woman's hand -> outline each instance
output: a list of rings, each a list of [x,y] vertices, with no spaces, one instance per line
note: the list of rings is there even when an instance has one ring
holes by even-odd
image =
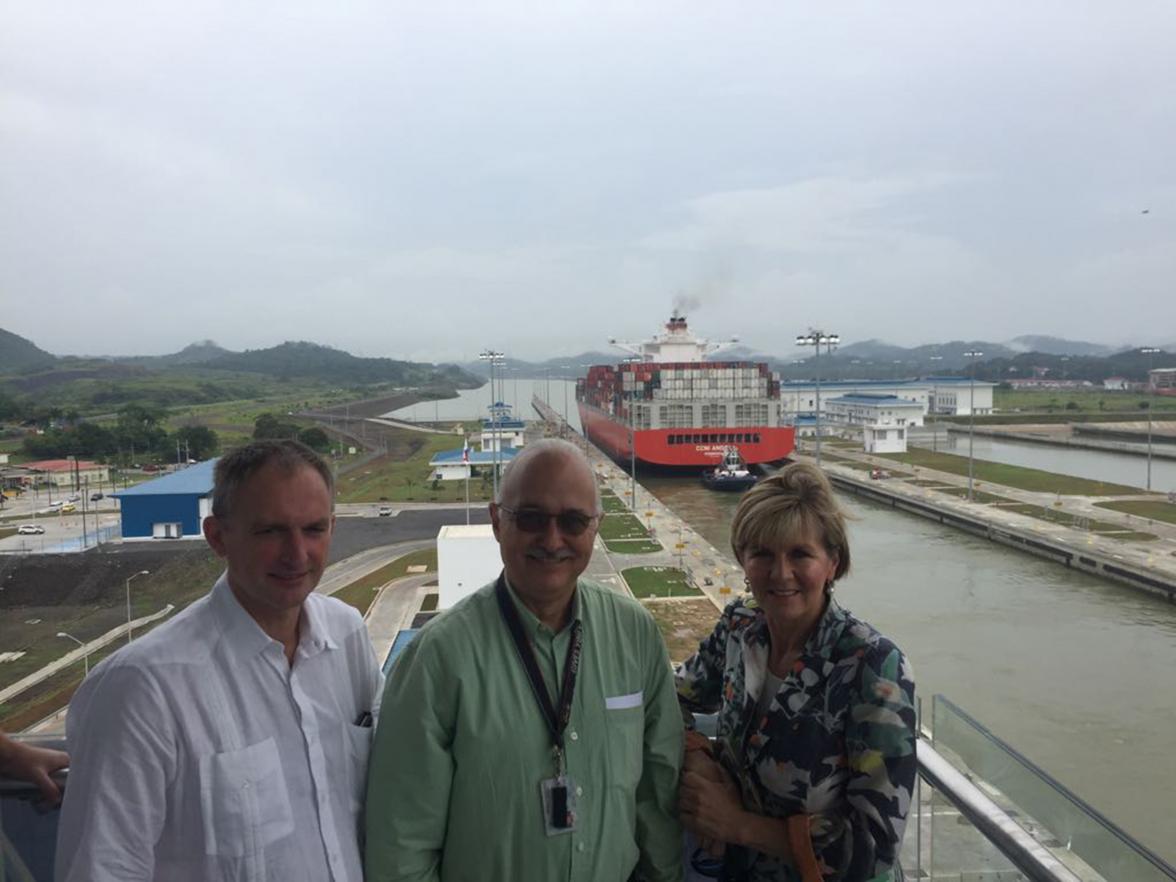
[[[745,814],[739,789],[719,763],[699,752],[689,752],[686,757],[679,788],[679,811],[682,824],[699,839],[699,844],[716,857],[722,854],[725,844],[736,842],[742,825],[741,821]]]

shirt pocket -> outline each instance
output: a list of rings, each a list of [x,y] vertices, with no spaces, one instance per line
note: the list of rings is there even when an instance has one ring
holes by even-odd
[[[609,764],[611,771],[611,785],[634,789],[642,776],[645,713],[643,704],[631,705],[623,707],[606,707],[604,711],[605,723],[608,738]]]
[[[207,755],[199,760],[200,802],[205,834],[205,854],[235,857],[258,855],[265,847],[294,834],[294,822],[285,780],[275,741],[272,737],[239,750]]]
[[[363,805],[365,797],[369,756],[374,730],[372,726],[363,727],[344,723],[345,734],[344,736],[348,762],[347,772],[351,785],[351,796],[354,809]]]

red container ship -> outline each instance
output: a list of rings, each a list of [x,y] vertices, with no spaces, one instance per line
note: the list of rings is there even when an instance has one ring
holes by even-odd
[[[765,363],[739,361],[710,361],[705,359],[731,344],[715,344],[695,337],[688,329],[686,318],[675,311],[661,334],[638,345],[610,342],[635,356],[617,365],[598,365],[590,368],[587,377],[577,381],[576,397],[584,435],[614,459],[627,465],[634,453],[637,461],[650,466],[690,469],[716,466],[732,446],[748,465],[782,460],[794,450],[794,428],[781,424],[780,386]]]

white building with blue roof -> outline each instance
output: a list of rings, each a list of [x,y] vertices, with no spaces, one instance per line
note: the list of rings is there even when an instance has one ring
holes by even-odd
[[[907,432],[910,427],[923,425],[924,404],[914,399],[900,397],[894,394],[844,394],[830,399],[824,405],[830,429],[849,429],[862,432],[865,453],[886,453],[905,452],[907,448]]]
[[[202,538],[202,520],[211,514],[211,497],[216,459],[210,459],[150,481],[110,494],[120,501],[123,539],[161,539]]]
[[[820,385],[821,411],[826,414],[828,401],[840,396],[863,394],[887,394],[914,400],[922,405],[924,413],[947,415],[989,414],[993,412],[993,390],[996,384],[978,380],[973,384],[969,377],[946,376],[896,380],[846,380],[822,381]],[[780,386],[782,411],[794,421],[799,416],[816,416],[817,387],[814,381],[781,381]]]

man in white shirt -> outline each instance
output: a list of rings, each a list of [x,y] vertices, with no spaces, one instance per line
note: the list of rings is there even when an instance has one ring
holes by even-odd
[[[332,474],[321,458],[296,441],[254,442],[225,456],[216,465],[211,516],[204,521],[204,536],[228,568],[207,596],[97,666],[71,700],[66,732],[72,761],[59,828],[55,876],[59,882],[277,880],[284,882],[361,882],[359,830],[372,721],[383,680],[361,617],[352,607],[313,592],[324,570],[334,523]]]

